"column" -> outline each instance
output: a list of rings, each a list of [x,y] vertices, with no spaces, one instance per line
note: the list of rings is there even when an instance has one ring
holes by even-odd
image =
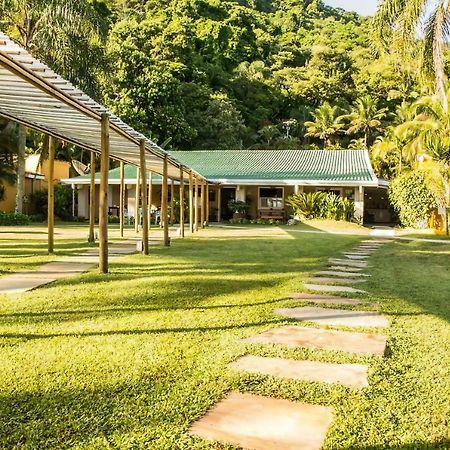
[[[216,192],[217,210],[217,221],[220,222],[221,222],[221,187],[220,185],[216,185]]]
[[[164,246],[170,246],[169,232],[168,213],[167,209],[168,191],[168,159],[167,155],[164,156],[163,169],[162,192],[161,218],[163,224]]]
[[[120,189],[119,210],[119,222],[120,236],[123,237],[124,235],[124,216],[125,194],[124,173],[124,163],[120,161]]]
[[[53,255],[54,251],[54,169],[55,147],[55,139],[51,136],[49,136],[48,151],[48,158],[49,162],[48,171],[48,253]]]
[[[91,151],[90,164],[90,179],[89,202],[89,232],[88,243],[94,243],[95,241],[95,182],[95,153]]]
[[[184,194],[184,170],[182,166],[180,168],[180,175],[179,196],[179,205],[180,211],[179,209],[180,219],[180,237],[184,238],[185,234],[185,227],[184,220],[185,222],[184,199],[185,195]]]
[[[198,204],[199,200],[198,191],[198,178],[199,177],[195,176],[194,196],[194,231],[198,231],[198,221],[199,217],[198,210]]]
[[[109,152],[110,148],[109,141],[109,118],[107,114],[103,112],[101,123],[101,157],[100,180],[99,203],[99,269],[101,273],[108,273],[108,207],[107,209],[108,201],[107,197],[108,185],[109,163]]]
[[[190,170],[189,175],[189,218],[190,232],[193,233],[194,231],[194,192],[193,175],[192,170]]]
[[[145,139],[141,139],[140,144],[140,177],[141,181],[142,203],[142,240],[143,242],[142,253],[147,256],[149,252],[148,225],[147,185],[146,172],[146,159],[145,155],[146,149],[146,143]]]

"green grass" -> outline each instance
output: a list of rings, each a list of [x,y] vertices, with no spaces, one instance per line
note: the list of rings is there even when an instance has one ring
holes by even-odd
[[[373,276],[367,284],[369,304],[362,308],[379,309],[389,316],[392,324],[387,331],[390,350],[386,358],[356,356],[343,353],[242,344],[239,339],[288,322],[271,314],[274,308],[304,304],[287,299],[287,293],[300,288],[309,273],[325,266],[327,258],[353,246],[361,237],[298,233],[274,227],[264,229],[224,230],[212,229],[200,233],[198,238],[175,242],[171,248],[154,247],[150,257],[135,255],[123,258],[111,267],[111,274],[102,277],[93,271],[16,298],[0,297],[0,448],[55,449],[223,449],[232,447],[191,438],[187,433],[188,426],[232,389],[300,401],[334,406],[335,418],[325,444],[326,449],[449,448],[450,386],[450,308],[447,295],[450,291],[449,250],[445,245],[406,241],[391,243],[377,252],[371,259]],[[240,374],[227,369],[226,364],[246,353],[325,361],[367,363],[370,367],[370,388],[360,391],[344,387],[285,380],[260,375]]]

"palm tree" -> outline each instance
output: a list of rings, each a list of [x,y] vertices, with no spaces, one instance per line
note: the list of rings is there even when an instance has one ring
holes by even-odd
[[[443,107],[448,109],[444,55],[450,33],[450,6],[448,0],[381,0],[376,14],[373,19],[373,26],[376,33],[376,40],[380,47],[384,47],[390,43],[400,50],[404,55],[409,54],[418,47],[417,37],[417,30],[421,23],[425,14],[429,11],[431,12],[426,21],[423,33],[423,43],[420,47],[422,66],[426,71],[434,76],[435,91]]]
[[[306,136],[310,136],[320,138],[324,143],[324,148],[328,148],[333,145],[333,140],[334,136],[343,126],[340,120],[339,111],[339,107],[330,105],[328,102],[325,102],[312,113],[314,120],[305,122],[305,126],[307,130]]]
[[[0,0],[0,28],[7,32],[11,37],[32,54],[50,66],[56,71],[92,95],[97,93],[97,76],[103,65],[103,45],[107,30],[107,25],[105,21],[88,0]]]
[[[350,125],[346,132],[349,134],[356,134],[363,133],[364,139],[364,145],[366,149],[368,148],[370,136],[373,131],[380,128],[382,122],[381,121],[386,115],[387,108],[378,109],[378,102],[369,96],[365,96],[357,100],[351,108],[351,110],[349,114],[341,116],[342,119],[349,120]]]
[[[258,131],[258,134],[264,141],[267,145],[268,146],[270,146],[272,142],[276,137],[280,136],[280,131],[276,125],[267,125],[263,127]]]

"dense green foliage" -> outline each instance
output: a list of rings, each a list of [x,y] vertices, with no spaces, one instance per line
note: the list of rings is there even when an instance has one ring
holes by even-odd
[[[355,219],[355,207],[354,202],[346,198],[337,195],[333,193],[317,192],[305,193],[294,194],[289,197],[286,202],[292,209],[295,217],[310,219],[326,219],[351,221]]]
[[[437,205],[437,201],[432,189],[430,188],[426,173],[422,171],[413,171],[403,173],[394,179],[391,184],[389,190],[389,197],[392,204],[398,213],[401,221],[404,226],[419,228],[426,228],[430,213]]]
[[[72,209],[72,190],[70,186],[66,185],[58,185],[60,184],[54,186],[54,206],[55,216],[61,219],[66,220],[73,218]],[[45,217],[47,216],[48,206],[48,192],[46,188],[36,192],[33,195],[33,201],[36,212]]]
[[[28,216],[24,214],[18,213],[14,213],[4,212],[0,211],[0,225],[2,226],[21,225],[25,225],[29,224],[30,221]]]

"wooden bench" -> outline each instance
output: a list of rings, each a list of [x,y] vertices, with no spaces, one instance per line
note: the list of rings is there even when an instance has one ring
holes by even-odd
[[[283,209],[262,209],[258,210],[258,217],[261,219],[268,220],[272,219],[277,220],[285,220],[285,210]]]

